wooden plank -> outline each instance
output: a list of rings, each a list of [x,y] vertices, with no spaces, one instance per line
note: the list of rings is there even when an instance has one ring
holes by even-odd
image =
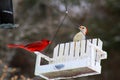
[[[65,60],[68,60],[69,53],[70,51],[69,52],[70,47],[70,43],[66,43],[65,45],[65,49],[64,54]]]
[[[59,57],[63,56],[64,54],[64,44],[60,44],[59,53]]]
[[[86,53],[90,58],[91,53],[91,49],[92,39],[87,39],[87,48],[86,46],[87,50],[86,48]]]
[[[92,45],[93,43],[96,47],[97,45],[97,37],[96,39],[92,39]]]
[[[94,62],[94,65],[97,66],[98,64],[97,58],[98,58],[97,50],[93,47],[94,51],[94,55],[93,53],[94,57],[93,55]],[[97,38],[95,39],[93,39],[92,44],[95,46],[97,46],[98,42],[97,44]]]
[[[101,58],[105,56],[104,54],[101,54],[98,52],[97,60],[100,64],[101,62]],[[98,44],[96,45],[100,48],[98,49],[101,49],[102,51],[103,43],[98,37]]]
[[[80,56],[83,57],[81,56],[85,55],[85,40],[82,40],[81,43],[81,47],[80,52],[81,52]]]
[[[38,70],[41,65],[40,62],[41,64],[41,55],[37,52],[33,52],[36,54],[36,58],[35,69],[34,75],[35,73],[35,75],[39,75],[39,71]]]
[[[80,53],[80,43],[81,45],[80,40],[78,43],[77,41],[75,45],[77,46],[74,47],[75,49],[74,48],[75,52],[74,50],[75,54],[75,58],[77,59],[81,56],[79,55]]]
[[[91,40],[90,38],[89,40],[87,40],[86,52],[86,55],[90,56],[91,52],[91,46],[90,48]]]
[[[59,53],[58,57],[59,61],[59,62],[63,62],[65,60],[63,59],[64,53],[64,44],[60,44]]]
[[[53,57],[54,58],[58,57],[58,55],[59,45],[58,45],[54,48]]]
[[[96,66],[100,66],[101,58],[100,60],[101,56],[101,55],[97,49],[96,51],[95,59],[96,63]],[[103,42],[98,38],[97,40],[97,44],[96,47],[97,45],[99,49],[102,49]]]
[[[58,59],[59,51],[59,45],[58,45],[54,48],[53,57],[53,61],[54,59],[53,63],[56,63]]]
[[[70,51],[69,58],[72,59],[74,58],[74,49],[75,43],[74,42],[70,42]]]
[[[98,37],[97,43],[98,43],[97,45],[101,50],[103,46],[103,43]]]

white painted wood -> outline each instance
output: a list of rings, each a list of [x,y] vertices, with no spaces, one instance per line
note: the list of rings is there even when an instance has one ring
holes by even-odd
[[[103,43],[98,37],[98,45],[97,45],[101,50],[103,46]]]
[[[85,54],[85,43],[86,41],[85,40],[81,40],[81,46],[80,53],[81,51],[80,56],[81,57],[83,57]]]
[[[101,53],[100,55],[99,53],[96,49],[95,59],[95,63],[96,67],[98,65],[100,65],[101,59],[100,60],[101,55],[100,57]],[[96,46],[100,48],[98,49],[102,49],[102,45],[103,43],[98,37]]]
[[[37,71],[40,71],[39,75],[40,74],[39,76],[43,77],[43,78],[47,76],[48,75],[52,75],[53,73],[53,76],[57,74],[62,75],[60,74],[67,75],[65,74],[70,75],[74,75],[72,74],[77,72],[72,71],[74,70],[77,71],[78,74],[78,69],[79,71],[80,69],[80,74],[72,76],[69,76],[70,78],[83,74],[87,76],[91,74],[91,73],[95,73],[91,75],[100,74],[98,72],[100,71],[97,71],[101,69],[95,70],[98,68],[93,68],[87,64],[89,62],[88,59],[82,59],[79,63],[79,60],[77,60],[66,62],[61,63],[65,65],[66,66],[61,69],[57,69],[56,70],[55,65],[58,65],[56,63],[54,64],[44,65],[40,67]],[[88,70],[93,70],[95,71],[90,73],[90,72],[87,73],[86,71]],[[62,78],[58,76],[59,77],[54,77],[57,78]],[[67,78],[63,76],[65,80]],[[68,70],[68,72],[65,71]],[[50,80],[49,78],[48,80]],[[62,71],[64,72],[61,72]]]
[[[95,47],[92,47],[93,51],[92,56],[93,54],[92,59],[92,65],[97,65],[97,57],[98,53],[97,55],[97,50],[93,48]],[[97,38],[95,39],[93,39],[92,42],[93,45],[97,46]]]
[[[95,44],[89,44],[93,47],[91,48],[95,50],[94,51],[90,53],[93,54],[95,51],[95,62],[91,62],[93,63],[95,63],[91,65],[100,66],[101,60],[102,59],[106,59],[107,57],[107,53],[99,48],[100,47],[93,45]],[[91,61],[94,61],[93,57],[94,57],[93,55]],[[101,55],[103,55],[105,56],[101,58]],[[98,44],[99,44],[99,43],[98,42]],[[97,51],[97,52],[96,53],[96,51]]]
[[[53,55],[53,59],[54,59],[52,63],[54,63],[58,61],[57,58],[58,58],[59,50],[59,45],[57,45],[54,49]]]
[[[98,46],[102,51],[103,43],[99,38],[98,40]],[[103,59],[107,57],[106,54],[98,54],[99,56],[98,57],[100,62],[100,59]]]
[[[59,43],[54,49],[53,56],[54,58],[58,57],[59,51]]]
[[[103,43],[99,38],[98,39],[97,44],[98,42],[97,46],[100,48],[98,49],[102,49]],[[100,63],[101,61],[100,57],[101,59],[101,53],[100,55],[97,51],[97,57],[96,61]],[[98,65],[100,65],[99,63]]]
[[[69,56],[69,60],[72,60],[74,57],[74,50],[75,44],[76,43],[72,42],[70,44],[70,51]]]
[[[59,50],[58,61],[59,62],[63,62],[65,60],[63,59],[64,53],[64,44],[60,44]]]
[[[35,51],[34,53],[37,55],[39,55],[43,58],[48,61],[49,61],[53,60],[49,57],[41,53],[42,52]]]
[[[101,55],[100,54],[100,59],[107,59],[107,52],[103,51]]]
[[[91,46],[91,50],[90,59],[90,65],[93,66],[94,66],[95,62],[95,50],[93,48],[95,47]]]
[[[52,59],[39,52],[35,52],[36,56],[37,55],[36,59],[35,70],[35,75],[39,76],[47,80],[53,80],[64,79],[68,79],[73,78],[86,76],[100,74],[101,72],[101,67],[100,63],[101,59],[105,59],[107,58],[107,54],[106,52],[102,50],[102,40],[101,42],[98,38],[98,46],[97,43],[97,39],[93,39],[92,44],[89,39],[88,41],[87,39],[87,44],[86,46],[86,41],[84,40],[78,42],[74,42],[64,43],[58,45],[54,48],[53,57]],[[45,65],[40,65],[41,58],[43,58],[50,62],[52,61],[53,62]],[[59,69],[55,67],[57,65],[63,65],[63,67]],[[98,54],[101,54],[105,56],[103,57],[99,56]],[[85,51],[86,48],[86,53]],[[73,74],[78,74],[76,75]],[[69,75],[67,76],[64,75]],[[97,54],[97,58],[96,56]],[[79,54],[80,53],[82,54]],[[102,58],[99,58],[100,57]],[[98,60],[100,61],[97,61]]]
[[[99,48],[99,47],[92,44],[89,44],[96,50],[97,50],[98,53],[103,55],[105,56],[100,58],[102,59],[107,59],[107,52],[104,51]]]
[[[89,40],[87,40],[86,53],[86,58],[87,56],[90,62],[88,62],[89,66],[92,62],[91,59],[92,59],[91,52],[91,45],[90,47],[91,41]]]
[[[64,54],[64,44],[60,44],[59,55],[59,57],[62,57]]]
[[[93,39],[92,40],[92,44],[96,46],[97,44],[97,38]]]
[[[35,69],[35,73],[33,74],[38,75],[39,75],[39,71],[38,70],[40,66],[41,59],[41,55],[38,54],[38,52],[33,52],[37,55],[36,58]]]
[[[91,47],[90,48],[91,41],[89,40],[87,40],[86,50],[86,54],[89,55],[90,55],[91,51],[90,53],[91,49],[90,51]]]
[[[76,47],[75,45],[74,49],[75,47],[75,52],[74,50],[75,54],[75,58],[78,59],[80,58],[80,52],[81,54],[80,50],[81,42],[79,41],[77,42],[75,42]]]
[[[69,51],[70,47],[70,43],[65,43],[65,48],[64,55],[65,59],[63,60],[67,61],[68,59],[69,53],[70,49]]]

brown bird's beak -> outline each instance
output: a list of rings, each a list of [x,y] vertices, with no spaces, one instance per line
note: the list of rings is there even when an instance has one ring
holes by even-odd
[[[88,29],[86,27],[86,31],[85,34],[89,33],[88,32]]]
[[[53,42],[49,41],[49,45],[50,44]]]

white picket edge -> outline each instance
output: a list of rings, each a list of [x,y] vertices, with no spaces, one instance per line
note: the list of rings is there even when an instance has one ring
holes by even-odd
[[[58,45],[54,48],[53,57],[56,62],[55,58],[56,59],[58,57],[59,51],[59,45]]]
[[[70,43],[65,43],[65,49],[64,53],[65,61],[68,60],[69,53],[70,49],[69,51],[70,47]]]
[[[105,54],[98,54],[98,56],[96,57],[98,57],[97,61],[100,62],[101,62],[101,59],[104,59]],[[98,45],[96,45],[100,48],[98,49],[102,49],[103,45],[103,43],[98,37]]]
[[[97,63],[97,56],[98,56],[96,48],[95,50],[93,46],[92,48],[94,52],[91,54],[95,56],[92,56],[93,61],[92,59],[93,62],[91,63],[94,65],[98,64]],[[95,46],[97,46],[97,43],[98,39],[96,38],[94,39],[92,39],[92,44]]]
[[[97,46],[97,38],[93,39],[92,40],[92,44],[95,44],[93,45]]]
[[[75,50],[75,57],[76,59],[80,58],[80,51],[81,45],[80,47],[81,42],[79,41],[77,42],[75,42],[75,48],[74,46]]]
[[[64,43],[60,44],[59,49],[59,53],[57,61],[58,60],[60,61],[58,62],[63,62],[65,60],[63,59],[64,53],[64,44],[62,44]]]
[[[59,55],[57,56],[62,57],[64,54],[64,44],[60,44],[59,51]]]
[[[97,45],[101,50],[103,46],[103,43],[98,37],[98,45]]]
[[[75,43],[73,42],[71,42],[70,45],[70,49],[69,56],[70,60],[74,58],[74,47]]]
[[[81,40],[81,46],[80,53],[81,51],[80,55],[81,57],[85,55],[85,43],[86,41],[85,40]]]

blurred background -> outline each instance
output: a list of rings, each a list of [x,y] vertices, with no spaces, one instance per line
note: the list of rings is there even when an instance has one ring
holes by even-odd
[[[45,51],[48,56],[52,57],[52,53],[55,46],[59,43],[65,42],[72,41],[73,37],[79,30],[75,28],[74,24],[79,25],[83,25],[87,27],[88,28],[88,32],[87,36],[90,38],[100,38],[104,43],[103,50],[107,51],[108,55],[108,59],[102,61],[101,66],[102,64],[102,73],[99,75],[73,79],[68,79],[71,80],[120,80],[120,27],[120,0],[64,0],[52,0],[13,0],[14,16],[16,25],[17,24],[19,24],[19,27],[14,29],[0,29],[0,80],[43,80],[34,76],[35,54],[30,53],[22,49],[10,49],[5,46],[10,43],[15,43],[17,44],[22,43],[26,44],[31,42],[36,41],[43,39],[47,39],[52,40],[55,35],[57,29],[64,17],[66,8],[65,5],[67,5],[68,14],[70,18],[66,17],[50,48]]]

